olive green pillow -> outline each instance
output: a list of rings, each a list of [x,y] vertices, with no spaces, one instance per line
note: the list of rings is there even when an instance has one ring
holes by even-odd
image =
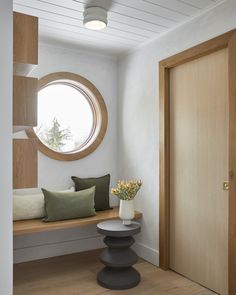
[[[76,192],[56,192],[47,190],[42,188],[42,191],[44,195],[45,203],[45,209],[46,215],[43,221],[47,222],[54,221],[70,219],[87,217],[96,215],[94,206],[95,186],[94,186],[87,189]]]
[[[95,178],[96,177],[90,178],[81,178],[73,176],[72,177],[73,182],[74,180],[75,186],[75,190],[78,191],[86,189],[90,187],[95,186],[96,187],[95,192],[95,210],[98,211],[104,210],[111,209],[109,204],[110,178],[110,174],[107,174],[107,175]]]

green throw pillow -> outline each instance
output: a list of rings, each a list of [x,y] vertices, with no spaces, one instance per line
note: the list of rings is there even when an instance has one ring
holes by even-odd
[[[96,186],[95,193],[95,209],[96,211],[100,211],[104,210],[111,209],[109,203],[109,195],[110,187],[109,189],[110,183],[110,174],[106,175],[101,177],[93,178],[81,178],[73,176],[72,177],[73,182],[74,180],[76,192],[77,191],[78,191],[86,189],[92,186]]]
[[[45,209],[46,215],[43,221],[47,222],[54,221],[70,219],[87,217],[96,215],[94,205],[95,186],[94,186],[87,189],[76,192],[56,192],[47,190],[42,188],[42,191],[44,195],[45,203]]]

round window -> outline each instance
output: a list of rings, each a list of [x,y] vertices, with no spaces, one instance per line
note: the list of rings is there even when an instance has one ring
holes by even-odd
[[[78,75],[70,73],[54,73],[39,79],[38,105],[38,126],[27,130],[28,137],[38,137],[38,148],[46,155],[58,160],[75,160],[84,157],[96,149],[105,135],[107,124],[107,113],[105,104],[101,95],[95,86],[90,82],[84,78]]]

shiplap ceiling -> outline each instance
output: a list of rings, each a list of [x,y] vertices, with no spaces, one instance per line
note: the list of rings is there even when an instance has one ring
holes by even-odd
[[[61,41],[80,46],[96,48],[100,50],[108,51],[115,54],[120,54],[134,48],[168,30],[169,30],[183,22],[216,5],[223,0],[113,0],[51,0],[14,0],[14,10],[39,17],[39,28],[41,38]],[[86,6],[100,6],[108,9],[108,27],[101,31],[91,31],[83,27],[83,11]]]

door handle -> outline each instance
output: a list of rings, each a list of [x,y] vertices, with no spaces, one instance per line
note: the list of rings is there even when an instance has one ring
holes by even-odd
[[[230,187],[229,181],[224,181],[223,184],[223,190],[224,190],[228,191]]]

